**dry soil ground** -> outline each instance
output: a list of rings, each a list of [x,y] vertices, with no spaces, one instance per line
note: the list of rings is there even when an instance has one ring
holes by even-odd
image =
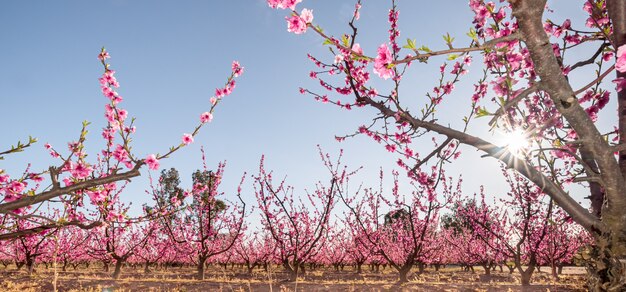
[[[286,282],[287,276],[279,267],[272,268],[269,273],[261,269],[255,270],[251,276],[237,267],[225,269],[216,266],[208,269],[205,280],[196,280],[193,267],[157,269],[148,274],[144,273],[142,268],[125,267],[119,280],[112,280],[109,273],[103,271],[101,267],[80,268],[58,273],[58,291],[118,291],[276,291],[436,291],[585,291],[584,286],[585,278],[584,269],[575,267],[566,267],[558,281],[552,279],[547,268],[543,268],[541,272],[534,273],[532,286],[524,288],[519,285],[519,275],[496,271],[490,276],[484,276],[481,268],[476,268],[476,273],[466,272],[458,268],[444,268],[437,272],[429,269],[423,274],[411,276],[411,282],[401,285],[395,285],[396,275],[388,268],[378,273],[368,272],[358,275],[348,267],[343,271],[336,271],[330,268],[326,268],[309,271],[295,283]],[[40,266],[36,274],[28,276],[25,270],[16,271],[14,267],[0,268],[0,291],[52,291],[53,270]]]

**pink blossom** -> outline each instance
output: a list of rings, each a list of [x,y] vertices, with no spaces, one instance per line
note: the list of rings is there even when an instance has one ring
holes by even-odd
[[[194,139],[192,135],[187,133],[185,133],[182,138],[182,143],[186,145],[188,145],[194,142]]]
[[[218,99],[220,99],[226,95],[225,90],[226,89],[217,88],[215,91],[215,97]]]
[[[128,111],[124,109],[120,109],[119,111],[118,109],[118,117],[120,121],[124,121],[128,116]]]
[[[81,162],[76,163],[76,164],[72,163],[71,166],[70,172],[72,176],[78,179],[82,179],[86,178],[93,172],[93,168],[92,167]]]
[[[16,194],[23,192],[26,187],[26,184],[27,183],[15,180],[13,181],[12,181],[8,187],[9,192]]]
[[[238,77],[243,74],[244,67],[243,69],[242,65],[241,67],[238,61],[233,61],[232,64],[232,69],[233,75],[234,77]]]
[[[359,43],[355,43],[352,47],[352,51],[360,55],[363,55],[363,51]]]
[[[92,203],[97,204],[101,203],[106,197],[105,192],[101,191],[87,191],[87,193]]]
[[[334,63],[334,64],[338,64],[342,62],[344,59],[343,55],[339,54],[337,54],[336,56],[335,54]]]
[[[617,71],[624,73],[626,72],[626,45],[623,45],[617,49],[616,62],[615,67]]]
[[[8,174],[7,176],[6,174],[4,175],[0,175],[0,184],[3,184],[8,182],[10,178]],[[4,172],[2,171],[4,170],[0,169],[0,173]]]
[[[442,86],[444,93],[445,94],[450,94],[454,89],[454,84],[451,82],[449,82]]]
[[[158,170],[160,166],[160,162],[159,161],[154,154],[149,154],[144,161],[148,166],[150,170]]]
[[[127,161],[128,159],[128,153],[125,148],[121,145],[118,144],[112,154],[115,159],[121,162]]]
[[[374,72],[382,78],[387,79],[394,76],[394,71],[388,68],[388,66],[392,61],[391,54],[386,44],[381,44],[378,50],[378,54],[375,59],[374,66]]]
[[[267,0],[267,2],[269,6],[270,7],[274,9],[279,8],[279,5],[283,4],[281,0]]]
[[[296,34],[300,34],[305,33],[307,28],[307,24],[302,18],[295,14],[290,17],[286,17],[287,22],[288,26],[287,30],[288,32],[292,32]]]
[[[176,196],[175,196],[170,199],[170,200],[172,204],[176,206],[180,206],[180,202]]]
[[[112,122],[115,120],[114,109],[110,104],[106,104],[105,107],[105,116],[107,119],[107,121]]]
[[[108,52],[103,49],[101,53],[98,55],[98,59],[102,61],[106,60],[106,59],[110,58],[110,56]]]
[[[205,112],[200,115],[200,120],[202,123],[206,123],[211,122],[212,118],[213,120],[213,115],[209,112]]]
[[[313,15],[313,11],[305,8],[304,10],[303,8],[300,14],[300,18],[307,24],[312,23],[314,17]]]
[[[297,4],[303,1],[301,0],[267,0],[268,5],[272,8],[276,9],[277,8],[282,9],[286,9],[288,8],[292,10],[295,10],[296,3]]]

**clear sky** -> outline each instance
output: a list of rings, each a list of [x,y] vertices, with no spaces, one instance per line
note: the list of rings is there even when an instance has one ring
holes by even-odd
[[[0,7],[0,121],[3,127],[0,148],[6,148],[31,134],[41,141],[25,153],[9,156],[0,166],[13,174],[21,173],[29,160],[36,170],[44,169],[51,161],[42,145],[47,142],[64,151],[67,141],[77,140],[82,120],[92,121],[87,151],[93,156],[102,148],[101,128],[105,125],[104,105],[107,101],[100,93],[98,81],[102,69],[96,57],[101,46],[105,46],[111,54],[110,62],[121,84],[119,91],[124,98],[122,105],[136,119],[137,131],[133,146],[139,156],[166,151],[169,146],[179,143],[183,133],[191,131],[201,113],[209,109],[209,100],[215,88],[222,85],[230,71],[231,60],[239,60],[246,72],[238,81],[236,91],[217,108],[214,121],[199,134],[195,143],[162,162],[162,168],[176,167],[181,172],[184,186],[189,186],[191,171],[202,167],[199,148],[204,145],[210,167],[223,159],[228,161],[222,191],[233,192],[244,171],[255,174],[261,154],[266,154],[266,166],[281,176],[288,175],[288,181],[298,189],[311,188],[317,180],[328,181],[328,175],[319,158],[316,145],[335,155],[341,147],[345,150],[345,163],[353,168],[365,166],[359,178],[365,185],[376,186],[379,166],[390,172],[397,158],[366,137],[357,137],[338,144],[333,136],[351,133],[371,120],[374,111],[368,109],[345,112],[297,93],[300,86],[319,89],[307,74],[314,68],[305,55],[309,52],[321,57],[332,58],[318,36],[309,31],[303,37],[286,32],[285,11],[270,9],[264,0],[194,1],[120,0],[102,1],[65,0],[61,1],[3,1]],[[399,0],[401,39],[412,38],[435,49],[443,48],[441,36],[447,32],[457,37],[459,47],[466,43],[472,16],[465,0],[421,1]],[[496,162],[469,148],[463,148],[464,155],[450,170],[450,175],[464,174],[466,193],[471,194],[483,183],[489,195],[507,192]],[[373,55],[377,46],[387,40],[387,13],[390,1],[364,1],[360,22],[361,44],[367,54]],[[299,7],[313,9],[316,23],[334,36],[346,32],[355,1],[305,0]],[[452,97],[453,101],[443,105],[439,117],[452,125],[459,125],[469,103],[471,86],[478,78],[470,74]],[[433,71],[444,59],[436,59],[431,64],[408,75],[414,82],[405,85],[405,91],[418,101],[434,84]],[[125,191],[124,198],[138,205],[147,201],[147,168]],[[476,120],[471,131],[497,142],[497,138],[485,132],[486,120]],[[576,1],[576,5],[560,4],[566,13],[581,16],[582,1]],[[251,205],[256,205],[249,178],[244,188],[244,200]],[[476,58],[470,70],[480,71],[481,58]],[[550,17],[558,23],[565,19],[557,13]],[[430,149],[430,141],[424,141],[425,149]]]

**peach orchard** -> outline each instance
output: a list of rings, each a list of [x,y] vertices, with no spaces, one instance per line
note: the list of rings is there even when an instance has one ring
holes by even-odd
[[[422,273],[426,266],[458,265],[470,269],[480,265],[487,275],[497,267],[521,274],[521,285],[529,285],[538,266],[548,266],[556,279],[561,268],[580,258],[588,270],[588,290],[617,291],[625,288],[626,230],[626,59],[626,0],[588,0],[582,5],[587,19],[569,19],[555,24],[544,14],[552,12],[545,0],[468,1],[474,16],[465,36],[444,35],[442,43],[424,44],[410,36],[402,42],[399,18],[412,13],[400,9],[397,1],[389,1],[388,36],[375,47],[361,47],[360,37],[369,33],[359,28],[362,1],[357,0],[345,32],[326,31],[303,0],[267,0],[268,7],[285,11],[287,32],[313,35],[330,50],[327,56],[308,55],[312,70],[309,76],[320,85],[313,88],[299,88],[300,94],[347,111],[367,110],[373,115],[350,135],[336,137],[339,142],[362,134],[391,153],[385,158],[397,161],[397,170],[380,171],[380,182],[359,182],[354,179],[361,167],[342,165],[342,153],[326,153],[320,148],[320,167],[327,169],[327,177],[318,180],[314,190],[299,190],[265,167],[265,156],[251,174],[243,174],[237,190],[220,190],[220,183],[227,170],[225,162],[210,168],[202,155],[190,186],[182,186],[176,169],[160,169],[160,163],[193,142],[200,130],[211,122],[219,104],[228,101],[244,68],[235,60],[224,85],[216,89],[205,111],[198,111],[197,126],[184,132],[169,148],[133,149],[134,120],[125,108],[108,52],[103,48],[98,57],[104,69],[100,81],[107,126],[100,131],[106,147],[88,157],[85,147],[89,123],[85,122],[76,140],[63,145],[43,145],[58,163],[40,171],[26,165],[20,176],[0,169],[0,262],[34,273],[39,264],[59,263],[63,270],[98,262],[117,279],[127,264],[142,264],[146,273],[155,268],[174,265],[197,266],[197,278],[204,279],[206,264],[240,264],[249,270],[281,264],[293,282],[314,267],[329,266],[338,270],[351,265],[360,273],[364,264],[376,269],[383,265],[396,271],[399,283],[409,281],[411,273]],[[463,191],[463,178],[446,174],[461,155],[461,145],[466,145],[501,163],[501,174],[509,186],[508,191],[493,197],[487,189],[475,194]],[[152,199],[140,216],[130,216],[124,198],[125,185],[148,170],[161,171],[146,192]],[[412,81],[407,72],[426,70],[428,63],[440,64],[439,69],[428,74],[439,77],[432,89],[418,96],[402,94]],[[508,136],[507,146],[499,146],[467,131],[473,124],[483,124]],[[454,90],[471,69],[477,73],[473,93]],[[0,157],[16,154],[36,145],[37,139],[31,138],[0,153]],[[608,129],[598,123],[599,115],[616,115]],[[456,108],[457,116],[441,117],[438,111],[446,107]],[[586,202],[574,200],[571,191],[585,190]],[[261,218],[259,226],[252,226],[248,219],[253,212]],[[243,193],[254,193],[257,202],[244,202]],[[459,97],[472,102],[470,107],[461,108],[457,105]],[[417,144],[432,144],[430,151],[418,151]],[[237,194],[235,202],[227,199],[224,192]],[[588,55],[569,53],[582,47]],[[585,78],[569,78],[582,70]],[[400,186],[407,179],[410,191]]]

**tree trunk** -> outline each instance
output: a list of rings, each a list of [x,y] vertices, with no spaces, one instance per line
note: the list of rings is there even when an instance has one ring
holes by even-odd
[[[207,257],[201,257],[203,256],[199,257],[197,267],[197,279],[202,280],[206,279],[205,278],[205,273],[204,275],[205,267],[205,263],[207,259]]]
[[[356,266],[356,271],[357,269],[356,273],[358,274],[361,274],[362,272],[362,263],[357,263]]]
[[[506,265],[508,266],[507,267],[509,270],[509,274],[513,274],[513,273],[515,270],[515,266]]]
[[[483,267],[485,271],[485,275],[490,275],[491,273],[491,266],[487,264],[483,264],[482,267]]]
[[[406,265],[408,266],[403,267],[398,271],[399,273],[399,279],[398,283],[404,283],[408,282],[408,275],[411,269],[411,265]]]
[[[551,266],[551,271],[553,278],[558,280],[559,276],[558,278],[557,266],[553,264]]]
[[[148,274],[149,273],[151,272],[149,268],[150,262],[148,261],[146,261],[144,268],[144,273]]]
[[[595,246],[590,253],[591,258],[587,261],[588,281],[588,289],[596,291],[626,291],[626,260],[620,260],[613,255],[610,247],[602,248]],[[595,240],[603,240],[601,238]]]
[[[109,272],[109,263],[107,262],[103,262],[103,267],[105,272]]]
[[[115,269],[113,275],[113,279],[119,279],[119,277],[121,273],[121,269],[124,262],[125,261],[121,259],[117,259],[115,266]]]
[[[289,281],[292,282],[296,282],[297,280],[298,272],[298,268],[300,268],[296,265],[295,264],[294,268],[289,268]]]
[[[424,273],[425,269],[425,264],[421,262],[420,262],[417,264],[418,268],[418,274],[420,274]]]
[[[26,264],[28,275],[32,275],[32,274],[34,271],[34,261],[30,259],[27,259]]]
[[[533,273],[536,267],[537,267],[535,262],[531,259],[531,261],[528,265],[527,269],[523,270],[521,263],[517,262],[516,264],[516,268],[517,268],[521,276],[521,282],[522,286],[526,286],[530,285],[530,281]]]
[[[527,270],[521,273],[521,284],[522,286],[526,286],[530,285],[530,280],[532,275],[532,271],[529,269],[527,269]]]

